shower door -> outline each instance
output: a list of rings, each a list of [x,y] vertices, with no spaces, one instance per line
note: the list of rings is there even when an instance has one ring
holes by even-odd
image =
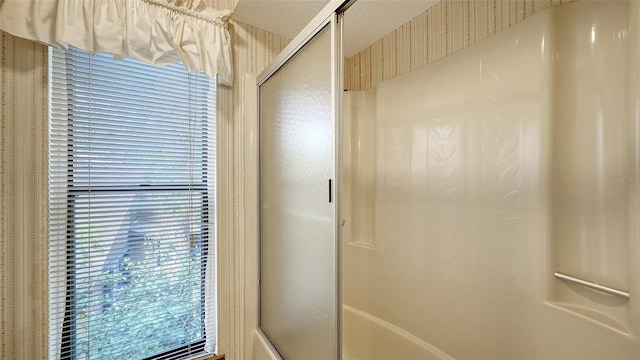
[[[302,359],[337,359],[339,353],[338,266],[336,186],[336,137],[340,88],[340,53],[338,17],[333,13],[318,23],[298,45],[291,45],[276,62],[259,78],[260,174],[259,218],[260,224],[259,327],[263,334],[282,358],[289,360]]]

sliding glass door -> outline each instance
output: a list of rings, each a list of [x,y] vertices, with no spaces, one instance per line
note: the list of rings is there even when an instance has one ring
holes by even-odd
[[[332,15],[318,26],[299,47],[291,49],[292,55],[281,59],[259,84],[260,150],[260,329],[284,359],[337,359],[339,351],[338,266],[336,186],[336,126],[339,90],[339,29],[336,15]]]

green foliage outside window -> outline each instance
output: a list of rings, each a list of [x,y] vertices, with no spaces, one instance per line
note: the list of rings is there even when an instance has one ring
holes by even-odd
[[[78,350],[85,352],[77,354],[79,359],[140,359],[202,339],[204,328],[202,314],[202,278],[203,264],[200,256],[190,256],[188,251],[176,251],[176,242],[171,242],[166,246],[159,246],[158,242],[146,237],[144,256],[138,259],[129,256],[123,257],[116,270],[105,271],[89,279],[79,279],[89,286],[79,286],[76,297],[77,321],[76,345]],[[91,332],[87,333],[89,327]]]

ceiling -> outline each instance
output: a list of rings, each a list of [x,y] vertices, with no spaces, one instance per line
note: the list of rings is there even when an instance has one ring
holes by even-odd
[[[440,0],[359,0],[345,12],[344,52],[346,57],[351,57],[421,13]],[[239,0],[233,15],[233,19],[271,32],[292,39],[302,30],[305,25],[329,2],[324,0]]]

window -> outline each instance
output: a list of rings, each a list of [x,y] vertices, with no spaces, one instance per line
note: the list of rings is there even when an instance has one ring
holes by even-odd
[[[50,50],[50,195],[50,358],[55,359],[176,359],[214,351],[215,344],[215,123],[216,78],[187,72],[181,64],[158,68],[135,60],[115,60],[107,55],[92,56],[87,52],[71,48],[67,50]]]

